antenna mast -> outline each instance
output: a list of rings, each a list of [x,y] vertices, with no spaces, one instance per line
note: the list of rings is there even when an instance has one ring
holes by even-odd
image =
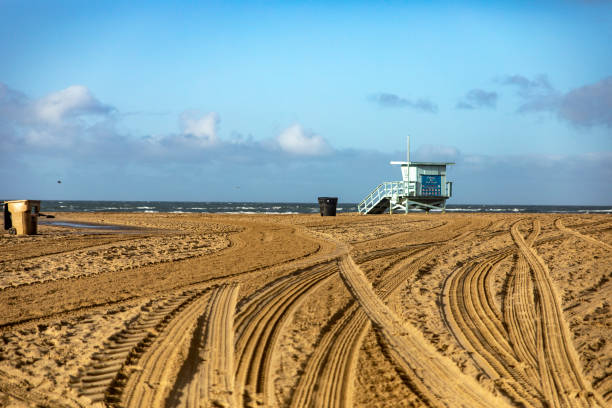
[[[407,136],[407,163],[409,167],[410,165],[410,136]]]

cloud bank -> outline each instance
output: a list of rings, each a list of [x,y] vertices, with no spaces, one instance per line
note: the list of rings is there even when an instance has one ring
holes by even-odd
[[[116,108],[98,101],[87,87],[77,85],[52,93],[39,99],[32,99],[0,82],[0,133],[3,137],[5,154],[17,151],[21,154],[43,154],[47,156],[62,157],[68,154],[78,161],[107,160],[107,155],[115,159],[129,160],[133,162],[221,160],[232,159],[242,162],[248,161],[261,162],[260,158],[265,157],[266,161],[300,157],[306,159],[329,154],[334,150],[323,137],[311,131],[306,130],[299,124],[293,124],[275,135],[258,142],[250,138],[236,137],[225,141],[218,134],[221,121],[220,114],[213,112],[184,111],[179,117],[179,131],[171,134],[135,136],[118,130]],[[259,159],[247,159],[252,156]]]
[[[387,163],[404,156],[405,152],[386,153],[367,150],[334,149],[322,136],[295,123],[260,141],[237,133],[226,139],[220,136],[222,121],[220,113],[187,111],[178,116],[177,132],[159,135],[133,135],[120,130],[118,110],[98,100],[90,90],[70,87],[39,99],[32,99],[20,92],[0,83],[0,190],[4,198],[143,200],[243,201],[315,201],[317,196],[339,196],[343,202],[358,202],[382,181],[399,180],[399,169]],[[491,156],[462,152],[454,146],[425,145],[413,151],[413,160],[457,162],[450,170],[449,179],[455,183],[453,203],[513,204],[608,204],[612,202],[612,190],[608,187],[612,174],[612,152],[604,152],[575,155],[507,155]],[[574,115],[572,120],[588,124],[606,122],[606,112],[581,111],[593,99],[608,96],[607,83],[597,83],[568,92],[556,109],[564,115]],[[518,77],[511,80],[527,95],[540,95],[547,87],[545,82]],[[62,178],[62,184],[56,183],[58,177]]]

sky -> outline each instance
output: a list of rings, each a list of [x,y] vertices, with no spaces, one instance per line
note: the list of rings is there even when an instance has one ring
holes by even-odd
[[[411,160],[455,162],[447,176],[454,183],[451,204],[612,205],[612,1],[467,1],[463,2],[273,1],[260,2],[54,1],[0,0],[0,199],[316,202],[316,196],[338,196],[341,202],[359,202],[381,182],[402,179],[399,168],[388,163],[406,157],[406,135],[411,137]]]

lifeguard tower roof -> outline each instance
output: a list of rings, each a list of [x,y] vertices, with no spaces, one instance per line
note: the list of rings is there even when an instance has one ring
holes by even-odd
[[[448,181],[446,175],[446,166],[456,164],[452,162],[410,162],[410,145],[408,137],[407,142],[407,161],[393,161],[389,164],[401,166],[402,180],[398,181],[383,182],[372,191],[358,206],[359,212],[363,214],[378,214],[387,212],[402,211],[408,212],[412,209],[428,211],[432,209],[445,211],[446,205],[446,200],[452,196],[452,182]]]
[[[416,166],[417,165],[453,165],[457,163],[452,162],[413,162],[415,161],[409,162],[391,161],[390,164],[399,164],[406,165],[408,164]]]

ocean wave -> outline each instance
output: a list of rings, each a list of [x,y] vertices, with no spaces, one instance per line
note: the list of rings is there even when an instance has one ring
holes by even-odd
[[[301,214],[298,212],[294,212],[288,211],[290,212],[272,211],[264,211],[266,212],[258,211],[246,211],[240,210],[242,211],[232,211],[222,212],[220,213],[227,214],[265,214],[272,215],[293,214]]]
[[[577,212],[584,213],[612,213],[612,209],[593,209],[589,210],[588,209],[584,210],[580,210]]]
[[[311,214],[319,213],[320,209],[317,203],[295,203],[273,202],[258,203],[252,202],[182,202],[132,201],[50,201],[41,202],[43,212],[51,211],[92,212],[144,212],[157,212],[168,213],[178,211],[198,213],[229,213],[294,214],[298,213]],[[603,206],[584,206],[562,205],[550,206],[538,205],[514,205],[494,204],[490,205],[466,204],[449,204],[445,211],[453,213],[518,213],[522,214],[527,213],[612,214],[612,209],[609,205]],[[349,212],[358,212],[355,203],[339,203],[336,211],[341,214],[345,214]]]

